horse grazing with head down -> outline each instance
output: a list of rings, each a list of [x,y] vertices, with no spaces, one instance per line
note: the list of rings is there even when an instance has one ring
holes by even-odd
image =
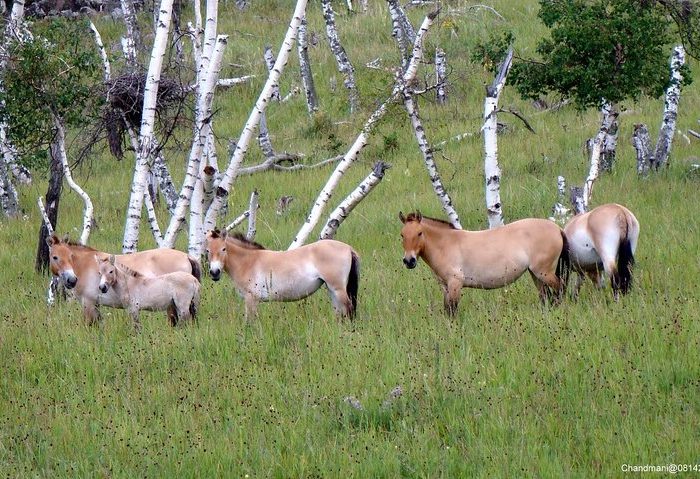
[[[628,294],[632,284],[632,270],[640,229],[638,220],[630,210],[620,204],[605,204],[595,208],[589,212],[574,216],[563,228],[569,242],[571,258],[573,267],[578,273],[573,292],[577,294],[585,275],[589,276],[597,286],[603,287],[603,272],[610,278],[614,300],[619,299],[619,293]]]
[[[95,259],[95,255],[106,256],[107,254],[89,247],[70,242],[66,239],[61,240],[55,235],[46,239],[49,247],[49,263],[52,274],[59,277],[63,282],[66,288],[72,291],[77,299],[81,302],[84,316],[89,325],[101,318],[98,306],[103,305],[113,307],[119,307],[120,301],[116,294],[112,291],[102,294],[99,289],[100,274]],[[199,261],[183,252],[167,248],[160,248],[138,252],[126,255],[117,255],[116,260],[123,265],[146,276],[156,276],[177,271],[188,273],[198,280],[201,278],[201,267]]]
[[[114,255],[104,256],[95,255],[100,275],[99,289],[102,294],[106,293],[110,290],[114,291],[119,301],[118,307],[126,309],[131,316],[136,332],[142,330],[139,316],[140,310],[157,311],[167,311],[172,326],[176,326],[179,320],[195,319],[200,299],[200,282],[191,274],[179,271],[168,273],[154,277],[148,277],[123,265],[117,264]]]
[[[494,289],[509,285],[528,270],[538,290],[540,298],[543,303],[547,300],[558,302],[563,295],[568,277],[569,263],[567,241],[561,229],[554,223],[548,220],[534,218],[524,219],[493,229],[481,231],[469,231],[456,229],[446,222],[422,216],[419,211],[405,216],[399,212],[399,217],[404,226],[401,231],[404,253],[403,261],[408,270],[416,267],[418,258],[422,258],[435,273],[444,293],[444,306],[448,314],[456,314],[462,287],[485,289]]]
[[[287,251],[271,251],[237,233],[228,236],[226,231],[213,230],[207,233],[207,253],[209,261],[211,277],[217,282],[220,278],[222,270],[228,273],[240,295],[245,299],[246,320],[255,317],[258,301],[293,301],[305,298],[316,291],[325,283],[330,294],[334,309],[342,316],[355,317],[359,282],[359,257],[350,245],[334,240],[322,240]]]

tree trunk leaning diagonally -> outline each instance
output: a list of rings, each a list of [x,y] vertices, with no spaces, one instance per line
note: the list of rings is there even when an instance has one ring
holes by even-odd
[[[437,11],[429,14],[423,21],[415,40],[411,59],[403,75],[398,78],[389,97],[370,117],[366,122],[362,130],[351,147],[346,153],[343,158],[329,178],[316,199],[307,218],[288,249],[294,249],[304,244],[311,232],[315,227],[340,180],[346,171],[357,158],[360,152],[366,145],[370,134],[378,122],[385,114],[389,105],[395,102],[399,99],[407,85],[414,79],[417,73],[418,67],[423,55],[423,40],[427,32],[437,15]]]
[[[354,76],[354,69],[340,41],[335,24],[335,15],[330,0],[322,0],[323,15],[326,25],[326,31],[329,44],[338,64],[338,68],[344,77],[344,87],[348,90],[350,109],[351,114],[358,110],[358,94]]]
[[[204,231],[214,229],[218,215],[227,199],[238,170],[248,148],[256,126],[259,124],[260,116],[268,104],[274,86],[278,84],[283,69],[287,62],[297,34],[299,24],[305,13],[307,0],[298,0],[284,40],[277,57],[274,68],[270,72],[268,78],[245,125],[237,142],[229,164],[219,183],[216,195],[206,214],[203,226]]]
[[[343,221],[347,218],[352,211],[372,190],[383,179],[385,172],[391,165],[382,161],[378,161],[374,166],[372,172],[359,184],[357,188],[350,193],[330,215],[327,222],[319,235],[319,239],[333,239]]]
[[[658,169],[667,166],[673,138],[675,132],[682,81],[681,67],[685,64],[685,51],[683,45],[678,45],[673,49],[673,53],[671,61],[671,75],[670,84],[666,91],[665,98],[665,106],[663,118],[656,144],[654,155],[654,161],[652,165],[653,169]]]
[[[404,105],[411,120],[415,136],[420,147],[433,189],[439,200],[447,216],[450,223],[457,229],[462,229],[458,214],[454,208],[452,201],[447,191],[442,182],[434,157],[433,150],[427,138],[419,113],[417,103],[410,88],[407,88],[404,92]]]
[[[124,253],[131,253],[137,251],[138,247],[139,228],[144,196],[146,190],[150,163],[156,146],[153,131],[158,87],[162,69],[163,59],[167,45],[171,21],[171,15],[173,0],[162,0],[160,7],[155,39],[149,64],[144,92],[144,99],[141,126],[139,136],[139,149],[136,156],[136,163],[127,213],[122,249]]]
[[[506,79],[512,63],[513,51],[512,46],[500,66],[498,74],[491,85],[487,89],[487,93],[484,105],[484,123],[482,128],[484,140],[485,156],[484,169],[485,173],[486,201],[487,214],[490,228],[495,228],[504,224],[500,194],[501,171],[498,163],[497,152],[497,119],[496,112],[498,108],[498,101],[505,84]]]
[[[308,113],[311,114],[318,110],[318,101],[308,54],[307,29],[306,15],[300,24],[298,32],[298,49],[300,72],[306,100]]]
[[[395,39],[398,45],[402,59],[402,68],[405,68],[411,56],[411,47],[415,40],[415,31],[398,0],[387,0],[389,11],[392,21],[392,35]]]

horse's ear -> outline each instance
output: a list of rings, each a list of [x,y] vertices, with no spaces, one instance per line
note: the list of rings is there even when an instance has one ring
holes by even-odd
[[[406,223],[406,219],[402,212],[400,210],[398,216],[401,222],[405,224]]]
[[[422,216],[421,212],[418,210],[416,210],[416,219],[419,223],[421,222],[423,217]]]
[[[62,241],[65,243],[67,243],[69,241],[69,237],[68,233],[65,233]]]
[[[225,228],[220,234],[220,236],[224,241],[227,238],[228,232]]]
[[[46,244],[50,247],[60,243],[60,239],[54,234],[52,235],[47,237],[46,240]]]
[[[115,255],[111,254],[110,256],[109,254],[109,260],[110,264],[114,265],[115,263]]]

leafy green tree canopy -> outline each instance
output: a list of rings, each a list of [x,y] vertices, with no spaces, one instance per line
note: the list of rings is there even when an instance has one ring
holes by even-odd
[[[9,124],[10,139],[23,155],[34,155],[36,149],[44,147],[49,143],[53,135],[53,113],[62,118],[68,127],[80,127],[86,125],[91,116],[98,115],[104,96],[101,91],[103,69],[86,20],[56,19],[34,24],[32,28],[32,35],[25,37],[22,41],[12,40],[6,45],[5,69],[2,77],[3,87],[0,91],[0,100],[3,106],[0,110],[0,118]]]
[[[550,30],[550,37],[540,40],[536,50],[541,59],[515,59],[509,78],[523,97],[536,99],[551,92],[572,100],[578,108],[600,107],[603,99],[615,103],[628,99],[637,100],[642,93],[656,98],[662,94],[669,81],[670,44],[678,30],[662,2],[635,0],[540,0],[539,17]],[[500,39],[478,49],[476,56],[482,60],[493,62],[497,55],[503,56],[507,45],[514,39],[510,33]],[[687,69],[684,73],[684,82],[688,84],[691,80]]]

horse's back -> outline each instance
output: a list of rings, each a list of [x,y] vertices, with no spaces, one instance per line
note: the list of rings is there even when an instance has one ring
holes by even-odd
[[[118,255],[117,260],[126,266],[147,276],[158,276],[178,271],[194,275],[195,272],[188,254],[178,250],[169,248],[160,248],[154,249],[146,250],[130,254]]]

